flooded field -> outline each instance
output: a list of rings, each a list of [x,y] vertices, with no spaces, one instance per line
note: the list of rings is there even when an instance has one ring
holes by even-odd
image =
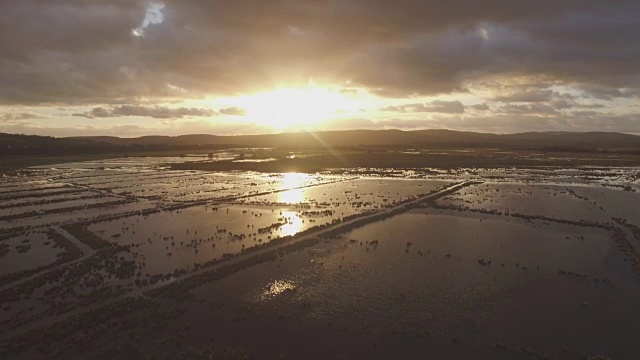
[[[345,359],[349,358],[544,359],[637,359],[640,352],[635,336],[640,330],[640,316],[636,310],[640,295],[640,168],[433,168],[396,170],[351,168],[312,173],[263,173],[244,171],[173,170],[171,164],[226,160],[232,156],[221,152],[214,157],[128,158],[35,167],[4,174],[0,179],[0,357],[9,359],[56,358],[98,358]]]
[[[640,201],[640,192],[612,187],[581,185],[572,186],[549,184],[529,184],[496,183],[486,182],[479,186],[465,189],[456,194],[451,195],[438,200],[436,204],[446,207],[452,207],[487,212],[510,214],[519,214],[536,217],[546,217],[576,221],[611,223],[616,219],[622,219],[636,225],[640,220],[638,213]]]
[[[245,307],[255,314],[271,313],[275,317],[282,317],[291,337],[299,325],[331,329],[338,333],[331,340],[341,344],[341,336],[351,336],[351,343],[342,345],[340,351],[352,358],[360,357],[389,358],[396,354],[414,354],[416,358],[436,353],[472,358],[484,353],[486,357],[513,356],[512,352],[542,356],[567,354],[564,358],[579,358],[586,353],[607,353],[623,359],[626,351],[639,351],[626,347],[634,342],[634,333],[640,329],[640,319],[631,309],[639,297],[637,276],[631,270],[607,230],[583,228],[562,224],[546,226],[539,222],[475,215],[465,216],[452,212],[414,210],[387,220],[368,225],[316,246],[310,250],[283,257],[282,261],[264,264],[193,290],[195,302],[205,304],[200,311],[214,304]],[[240,311],[234,315],[244,317],[257,334],[268,329]],[[328,358],[334,353],[319,346],[312,351]],[[278,351],[278,346],[265,344],[265,351]],[[299,348],[295,357],[302,357],[307,348]],[[492,346],[496,354],[484,352]]]

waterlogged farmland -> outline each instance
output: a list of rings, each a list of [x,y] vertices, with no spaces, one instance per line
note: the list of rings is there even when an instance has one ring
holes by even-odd
[[[634,336],[640,329],[640,318],[635,311],[640,295],[640,168],[536,168],[382,169],[350,168],[310,173],[264,173],[241,171],[172,170],[171,164],[227,160],[232,156],[222,153],[212,160],[199,157],[169,158],[131,158],[36,167],[4,174],[0,181],[0,354],[4,358],[204,358],[451,358],[541,358],[578,359],[598,355],[618,359],[636,359],[640,349]]]

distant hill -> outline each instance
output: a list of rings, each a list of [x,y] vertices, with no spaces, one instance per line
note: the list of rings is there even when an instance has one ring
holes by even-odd
[[[605,132],[533,132],[513,134],[497,134],[443,130],[420,130],[412,131],[390,130],[350,130],[346,131],[327,131],[311,133],[291,133],[256,135],[222,136],[200,134],[170,137],[166,136],[148,136],[137,138],[97,137],[83,137],[65,138],[71,140],[91,141],[121,146],[140,146],[161,145],[185,147],[191,146],[198,147],[214,145],[229,145],[245,147],[310,148],[333,147],[384,146],[409,147],[442,147],[465,148],[469,147],[564,150],[590,151],[607,150],[640,150],[640,136],[626,134]]]
[[[398,147],[407,148],[487,148],[510,149],[531,149],[555,151],[578,151],[582,152],[605,151],[640,153],[640,136],[626,134],[605,132],[533,132],[513,134],[497,134],[443,130],[420,130],[412,131],[390,130],[352,130],[348,131],[327,131],[311,133],[291,133],[256,135],[223,136],[200,134],[177,136],[147,136],[136,138],[122,138],[105,136],[56,138],[52,137],[5,134],[0,134],[0,155],[46,155],[79,153],[132,152],[140,151],[212,149],[230,147],[262,147],[291,149],[326,148]]]
[[[0,155],[23,154],[33,154],[44,155],[50,153],[63,153],[74,152],[79,150],[88,151],[93,151],[104,150],[115,147],[107,143],[97,143],[89,139],[75,138],[59,138],[44,136],[28,135],[10,134],[0,133]]]

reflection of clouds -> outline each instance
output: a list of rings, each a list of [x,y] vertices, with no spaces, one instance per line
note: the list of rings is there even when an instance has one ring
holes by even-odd
[[[307,184],[307,183],[310,178],[308,174],[300,173],[287,173],[283,175],[283,181],[280,190],[283,190],[301,187]],[[294,204],[298,204],[304,201],[305,189],[293,189],[294,190],[284,191],[278,194],[278,203]]]
[[[294,235],[300,232],[303,226],[303,221],[297,212],[293,211],[282,211],[282,215],[285,220],[286,224],[280,228],[281,236],[289,236]]]

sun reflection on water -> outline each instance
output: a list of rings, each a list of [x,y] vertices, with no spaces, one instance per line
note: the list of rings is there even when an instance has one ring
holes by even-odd
[[[276,280],[268,285],[265,290],[262,294],[262,299],[267,299],[272,298],[287,291],[292,291],[296,289],[296,286],[292,282],[284,280]]]
[[[309,179],[310,178],[308,174],[300,173],[287,173],[283,175],[283,181],[280,190],[292,189],[287,191],[280,192],[278,195],[278,202],[286,204],[298,204],[303,202],[305,193],[305,189],[294,189],[295,188],[301,187],[307,184]]]
[[[291,236],[296,234],[301,231],[304,225],[303,220],[297,212],[293,211],[282,211],[282,216],[285,220],[286,224],[281,227],[280,230],[281,236]]]
[[[304,198],[304,189],[296,189],[292,190],[286,191],[279,193],[278,200],[279,203],[288,204],[298,204],[303,202]]]

